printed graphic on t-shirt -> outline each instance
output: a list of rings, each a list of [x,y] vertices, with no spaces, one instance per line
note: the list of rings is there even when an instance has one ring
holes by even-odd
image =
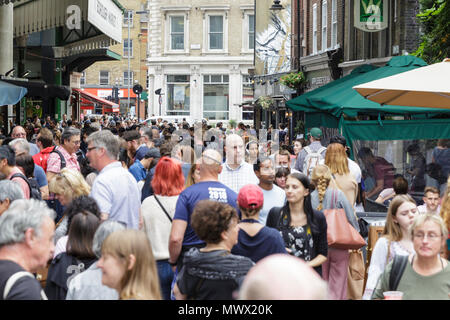
[[[227,202],[227,196],[226,189],[224,188],[218,188],[210,187],[208,188],[209,194],[209,199],[212,200],[222,202]]]

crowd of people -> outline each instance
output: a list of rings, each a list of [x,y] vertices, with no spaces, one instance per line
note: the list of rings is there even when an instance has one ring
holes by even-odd
[[[281,131],[269,130],[270,137],[260,137],[252,127],[239,124],[238,128],[224,128],[222,123],[211,125],[205,121],[172,123],[160,119],[142,123],[117,116],[91,117],[77,123],[64,117],[62,121],[35,117],[0,137],[0,300],[42,299],[59,300],[148,300],[319,299],[385,299],[386,292],[400,291],[405,299],[450,299],[449,239],[450,217],[450,184],[440,178],[438,186],[430,185],[420,176],[427,171],[416,147],[407,148],[413,164],[409,171],[415,177],[411,186],[403,176],[396,175],[391,164],[364,146],[357,155],[363,167],[349,158],[347,141],[342,135],[334,135],[325,146],[322,129],[311,128],[307,137],[290,141],[284,125]],[[342,213],[343,220],[359,237],[367,239],[367,228],[356,213],[364,210],[364,201],[368,198],[386,205],[386,220],[383,234],[376,243],[371,253],[366,281],[354,272],[363,262],[361,249],[330,243],[329,235],[335,228],[329,214]],[[450,157],[447,142],[440,140],[432,157],[444,172]],[[419,206],[408,193],[423,189],[423,205]],[[373,177],[373,187],[368,191],[364,182],[367,176]]]

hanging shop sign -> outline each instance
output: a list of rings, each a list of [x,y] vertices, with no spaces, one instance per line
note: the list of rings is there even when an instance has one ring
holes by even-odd
[[[89,0],[88,15],[88,20],[91,24],[95,26],[105,34],[116,41],[120,43],[122,42],[122,24],[123,18],[122,11],[114,4],[112,0]]]
[[[355,23],[354,25],[356,28],[366,32],[377,32],[386,29],[388,26],[388,15],[389,5],[388,0],[356,0],[354,3],[354,19]]]

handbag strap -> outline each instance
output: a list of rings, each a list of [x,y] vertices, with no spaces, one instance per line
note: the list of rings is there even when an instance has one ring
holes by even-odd
[[[172,222],[172,218],[170,216],[167,212],[163,205],[161,203],[155,193],[154,196],[154,197],[156,201],[157,201],[159,205],[162,209],[170,221],[171,222]]]

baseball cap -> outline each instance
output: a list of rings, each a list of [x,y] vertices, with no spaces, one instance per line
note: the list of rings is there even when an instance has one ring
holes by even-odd
[[[253,184],[249,184],[242,187],[239,192],[237,199],[239,206],[245,209],[257,209],[262,207],[264,202],[264,196],[262,191],[259,186]]]
[[[160,152],[158,148],[150,148],[145,155],[144,158],[148,159],[149,158],[161,158]]]
[[[309,135],[310,135],[315,138],[319,138],[322,137],[322,131],[318,128],[315,127],[310,130]]]
[[[330,143],[338,143],[344,146],[345,148],[346,144],[346,138],[344,136],[340,135],[336,135],[330,138]]]

